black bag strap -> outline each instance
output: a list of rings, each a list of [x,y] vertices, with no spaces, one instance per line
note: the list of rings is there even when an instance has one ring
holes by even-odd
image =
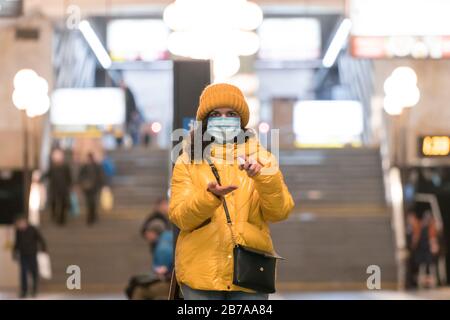
[[[224,197],[221,197],[222,202],[226,216],[227,220],[227,225],[229,226],[232,238],[233,243],[235,247],[238,246],[234,233],[231,226],[232,222],[229,213],[226,201]],[[208,158],[207,157],[207,161],[216,179],[218,184],[221,185],[220,176],[216,167],[212,161]],[[282,257],[275,252],[273,253],[274,254],[261,251],[259,253],[272,258],[286,260],[286,259]],[[245,246],[246,250],[257,252],[259,250],[248,248],[250,247],[246,247]]]
[[[237,244],[232,228],[232,223],[229,212],[227,204],[225,197],[221,197],[223,207],[226,215],[227,225],[229,226],[232,237],[232,240],[235,247]],[[216,167],[212,161],[208,158],[207,157],[207,161],[210,167],[213,174],[214,175],[219,186],[221,186],[221,183],[220,176]]]
[[[220,176],[216,167],[213,162],[209,162],[210,167],[214,175],[219,186],[221,186],[221,183]],[[232,223],[229,212],[228,207],[226,201],[224,197],[221,197],[222,202],[224,209],[226,215],[227,223],[231,224]]]

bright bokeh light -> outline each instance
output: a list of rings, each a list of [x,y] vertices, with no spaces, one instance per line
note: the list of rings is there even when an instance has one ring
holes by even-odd
[[[420,98],[420,91],[417,87],[413,87],[408,93],[404,98],[405,107],[412,107],[416,105],[419,102]]]
[[[12,97],[13,104],[15,105],[17,109],[21,110],[25,110],[26,108],[27,103],[27,99],[26,95],[20,93],[22,92],[20,91],[16,89],[17,90],[14,90]]]
[[[243,1],[242,8],[236,13],[238,17],[239,25],[241,29],[250,31],[258,28],[261,24],[263,20],[263,13],[260,7],[255,3],[247,1]]]
[[[17,89],[25,89],[23,90],[29,89],[30,84],[38,77],[37,73],[33,70],[29,69],[23,69],[19,71],[15,74],[14,81],[14,88]]]
[[[50,100],[48,96],[49,95],[40,95],[35,97],[34,101],[31,101],[29,105],[26,109],[27,116],[32,117],[38,116],[44,114],[49,110],[50,106]]]
[[[151,126],[151,128],[152,132],[157,133],[161,132],[162,126],[160,122],[153,122]]]
[[[384,99],[384,110],[390,115],[400,115],[402,112],[403,108],[400,102],[397,100],[392,96],[386,96]]]
[[[229,78],[238,72],[240,67],[240,61],[238,56],[229,56],[223,55],[225,56],[218,56],[214,58],[213,62],[213,66],[214,74],[216,81],[222,81],[225,79]]]
[[[48,94],[49,88],[48,81],[41,77],[38,77],[36,80],[36,84],[35,82],[36,87],[35,87],[37,91],[42,92],[46,92],[44,93]]]
[[[249,56],[254,54],[259,50],[260,44],[259,36],[253,32],[244,31],[246,32],[235,32],[234,35],[230,33],[231,38],[229,36],[228,42],[230,46],[238,55],[243,56]],[[233,45],[234,42],[234,47]]]
[[[219,55],[242,56],[255,54],[259,48],[259,38],[253,31],[262,23],[263,17],[262,10],[257,4],[243,0],[178,0],[168,5],[164,11],[163,20],[173,31],[168,40],[168,49],[172,54],[197,59],[214,59]]]
[[[389,77],[385,80],[384,85],[385,98],[384,99],[384,108],[387,113],[391,115],[398,115],[402,113],[403,108],[411,107],[417,104],[420,99],[420,92],[417,86],[417,76],[413,69],[408,67],[403,66],[395,69]]]
[[[261,122],[258,127],[259,132],[261,133],[265,133],[269,132],[270,128],[270,125],[266,122]]]
[[[246,73],[241,73],[236,75],[229,79],[228,80],[227,82],[236,86],[241,89],[245,96],[255,95],[257,92],[259,88],[259,79],[256,74]]]
[[[421,41],[417,41],[413,46],[411,52],[412,57],[416,59],[423,59],[429,56],[431,57],[432,55],[430,51],[425,43]]]
[[[417,83],[417,76],[415,72],[412,68],[404,66],[395,69],[392,73],[392,77],[396,79],[400,80],[412,85],[416,85]]]
[[[49,87],[48,82],[34,71],[30,69],[24,69],[17,72],[14,78],[14,85],[15,89],[12,95],[13,104],[20,110],[25,110],[28,117],[33,117],[43,115],[50,109],[50,101],[48,95]]]

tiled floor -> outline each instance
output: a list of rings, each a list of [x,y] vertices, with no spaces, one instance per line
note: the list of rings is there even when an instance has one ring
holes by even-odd
[[[26,298],[26,300],[123,300],[127,298],[123,295],[117,294],[74,294],[60,293],[62,294],[54,293],[43,293],[34,298]],[[18,299],[17,293],[7,292],[0,292],[0,300],[13,300]]]
[[[450,300],[450,287],[443,288],[415,291],[403,291],[385,290],[379,291],[375,290],[357,291],[327,292],[299,292],[279,293],[272,295],[271,299],[302,300],[430,300]]]
[[[270,296],[270,300],[410,300],[429,299],[446,300],[450,299],[450,288],[445,288],[441,289],[403,292],[399,291],[368,291],[324,292],[290,292],[274,294]],[[125,296],[118,294],[84,294],[52,293],[44,293],[36,297],[27,299],[44,300],[124,300]],[[17,295],[12,292],[0,292],[0,300],[6,300],[17,299]]]
[[[356,291],[354,292],[319,292],[297,293],[278,293],[271,296],[271,299],[276,300],[409,300],[422,299],[418,296],[406,292],[388,291]]]

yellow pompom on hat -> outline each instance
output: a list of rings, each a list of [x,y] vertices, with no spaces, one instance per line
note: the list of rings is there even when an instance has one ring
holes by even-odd
[[[248,123],[250,115],[248,105],[243,94],[239,88],[233,85],[225,83],[215,83],[207,86],[203,91],[200,97],[196,118],[199,122],[205,119],[211,111],[217,108],[226,107],[231,108],[239,114],[241,118],[241,124],[244,128]]]

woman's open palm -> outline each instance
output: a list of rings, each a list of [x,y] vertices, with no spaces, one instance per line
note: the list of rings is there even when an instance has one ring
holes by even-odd
[[[221,186],[216,182],[212,182],[208,183],[208,190],[217,196],[223,196],[237,189],[238,187],[239,186],[231,185],[225,186]]]

